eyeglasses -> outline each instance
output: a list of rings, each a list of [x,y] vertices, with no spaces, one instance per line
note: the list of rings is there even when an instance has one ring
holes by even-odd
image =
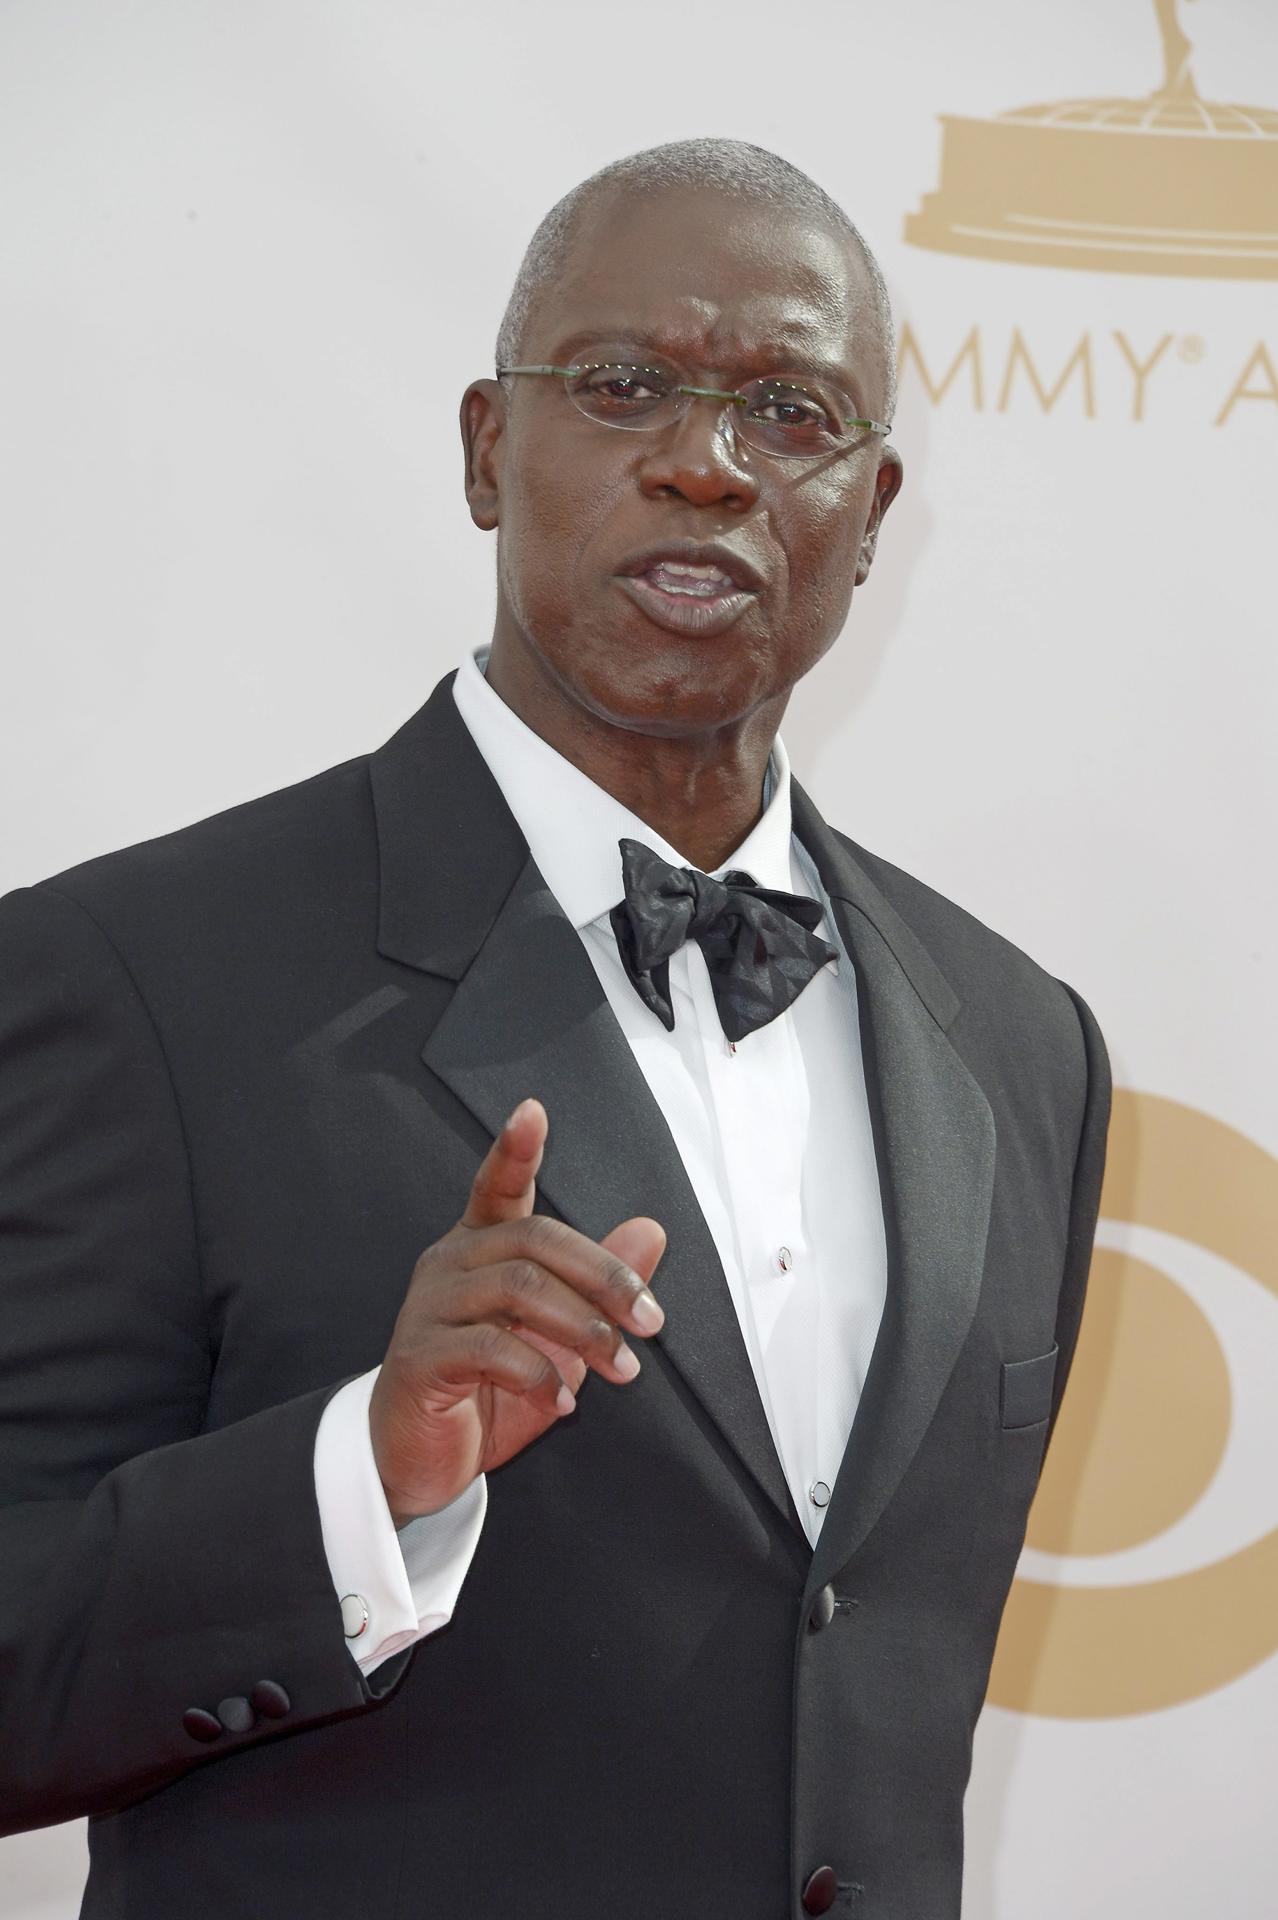
[[[789,379],[770,377],[753,380],[734,392],[683,384],[669,368],[616,364],[593,364],[568,366],[540,365],[497,368],[497,377],[528,375],[562,378],[568,398],[584,417],[615,428],[659,431],[683,416],[693,398],[702,397],[733,407],[732,428],[739,439],[760,452],[785,457],[815,458],[847,449],[857,432],[886,436],[891,426],[851,414],[849,401],[835,389],[822,390]]]

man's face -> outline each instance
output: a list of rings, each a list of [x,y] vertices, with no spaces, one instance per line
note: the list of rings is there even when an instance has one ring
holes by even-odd
[[[496,647],[516,649],[557,692],[603,721],[646,735],[692,735],[731,726],[787,692],[827,651],[845,622],[852,593],[868,571],[879,521],[900,483],[900,461],[877,436],[856,435],[849,448],[817,459],[774,456],[734,440],[719,402],[695,398],[676,422],[657,430],[622,430],[582,416],[555,378],[526,376],[507,382],[505,398],[486,382],[489,408],[462,407],[470,455],[468,490],[476,522],[499,527]],[[686,187],[654,195],[610,196],[580,223],[566,270],[533,310],[520,364],[667,364],[696,386],[733,390],[757,376],[817,374],[844,391],[856,414],[882,420],[887,397],[884,353],[866,269],[844,238],[754,200]],[[720,548],[716,564],[748,586],[696,601],[697,579],[661,569],[660,548],[686,542]]]

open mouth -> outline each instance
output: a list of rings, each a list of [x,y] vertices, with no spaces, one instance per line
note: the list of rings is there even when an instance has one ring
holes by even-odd
[[[715,561],[698,562],[657,555],[645,563],[640,571],[631,571],[615,576],[623,591],[659,626],[676,633],[710,635],[730,627],[756,596]]]
[[[721,597],[738,590],[735,581],[718,567],[711,565],[698,566],[671,560],[657,560],[639,576],[666,593],[706,599]]]

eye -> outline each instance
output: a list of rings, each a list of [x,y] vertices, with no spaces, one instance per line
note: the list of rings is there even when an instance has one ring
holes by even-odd
[[[583,368],[573,383],[572,394],[580,407],[597,417],[626,417],[649,412],[661,403],[670,390],[671,380],[661,369],[620,364]]]
[[[775,380],[755,382],[745,389],[748,416],[762,428],[789,444],[814,447],[833,443],[840,438],[840,423],[826,402],[816,392],[797,384]]]

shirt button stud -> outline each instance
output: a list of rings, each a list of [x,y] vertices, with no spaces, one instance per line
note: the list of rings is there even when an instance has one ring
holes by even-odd
[[[793,1257],[790,1249],[783,1245],[777,1251],[777,1262],[781,1272],[789,1272],[793,1265]]]
[[[340,1604],[344,1635],[349,1640],[356,1639],[363,1635],[368,1626],[370,1616],[367,1604],[362,1595],[351,1593],[342,1597]]]
[[[809,1489],[809,1497],[815,1507],[823,1510],[829,1503],[831,1496],[830,1486],[822,1480],[816,1480]]]
[[[816,1915],[826,1913],[834,1903],[837,1895],[838,1885],[834,1869],[828,1865],[823,1865],[815,1870],[809,1877],[802,1890],[801,1901],[805,1913]]]

